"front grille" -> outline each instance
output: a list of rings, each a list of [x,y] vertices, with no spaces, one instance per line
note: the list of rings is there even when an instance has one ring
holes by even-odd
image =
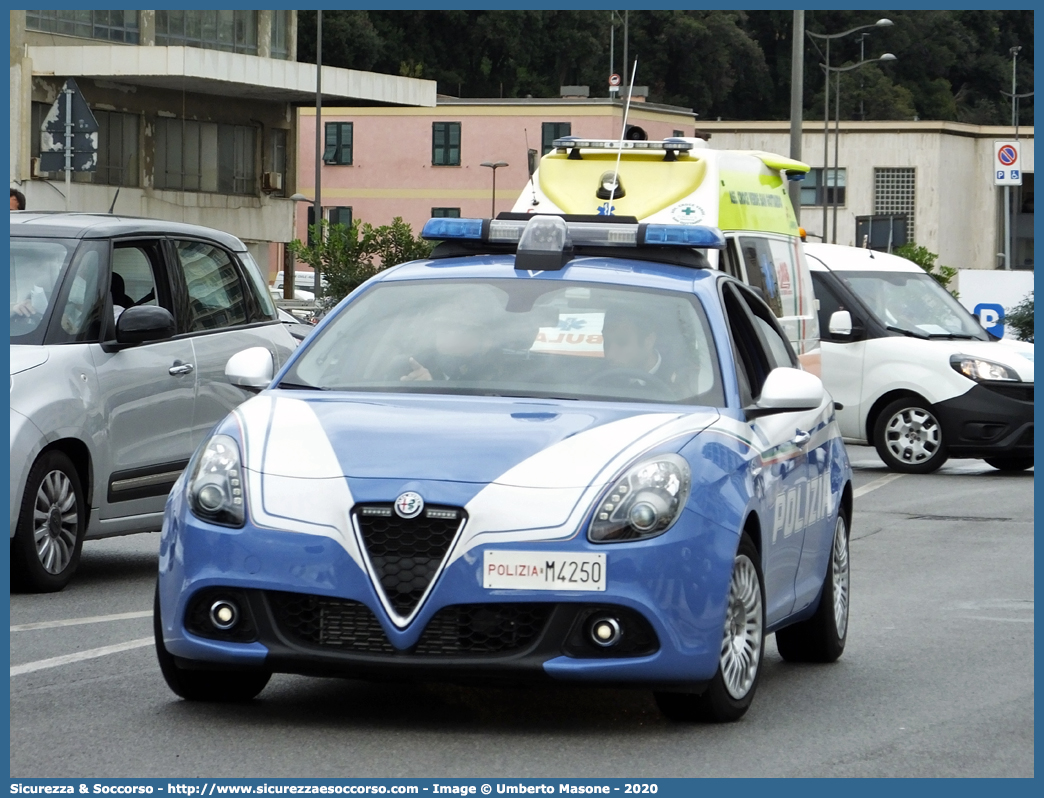
[[[302,645],[337,649],[344,652],[376,654],[413,654],[423,656],[448,656],[502,654],[522,651],[535,642],[546,626],[554,604],[483,604],[455,605],[442,608],[430,620],[416,646],[409,652],[396,651],[392,646],[372,611],[361,602],[310,595],[269,591],[266,595],[279,629],[289,640]]]
[[[391,504],[357,505],[354,514],[370,561],[387,600],[401,617],[407,617],[416,608],[444,559],[464,518],[464,512],[458,508],[429,506],[414,519],[404,519],[394,512]]]
[[[448,606],[438,611],[429,622],[415,649],[417,655],[450,655],[507,653],[521,651],[528,647],[539,637],[546,625],[553,608],[551,604],[506,603],[502,604],[476,604]]]
[[[295,642],[311,646],[332,647],[358,653],[391,654],[395,652],[376,618],[369,608],[360,602],[300,594],[269,591],[267,596],[279,628],[289,638]]]
[[[991,382],[987,383],[983,383],[988,389],[1005,397],[1019,401],[1028,402],[1034,402],[1034,384],[1030,383],[1020,383]]]

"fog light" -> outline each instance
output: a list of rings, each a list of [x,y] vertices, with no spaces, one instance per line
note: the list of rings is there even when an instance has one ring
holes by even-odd
[[[620,640],[622,636],[622,632],[620,624],[617,619],[609,617],[596,619],[590,626],[590,636],[591,642],[600,647],[609,647],[617,644]]]
[[[210,618],[211,622],[216,629],[223,631],[227,631],[231,629],[238,623],[239,617],[239,611],[237,605],[233,602],[226,600],[218,600],[213,603],[210,609]]]

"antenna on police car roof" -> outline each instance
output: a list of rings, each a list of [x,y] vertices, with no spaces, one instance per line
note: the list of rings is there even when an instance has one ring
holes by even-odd
[[[628,86],[628,94],[626,102],[617,155],[616,165],[614,171],[612,187],[610,191],[609,204],[614,201],[619,182],[618,175],[623,146],[627,128],[627,122],[633,89],[637,66],[637,58],[635,58],[631,79]],[[608,209],[611,215],[612,209],[611,203]]]
[[[533,207],[539,204],[533,179],[536,165],[534,161],[534,157],[538,152],[529,148],[528,139],[528,130],[524,128],[525,139],[527,150],[527,162],[530,184],[533,194],[532,203]]]

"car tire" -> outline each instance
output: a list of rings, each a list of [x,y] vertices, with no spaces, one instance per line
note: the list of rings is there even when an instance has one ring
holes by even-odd
[[[948,458],[943,429],[931,405],[919,397],[907,397],[889,403],[878,416],[874,426],[873,442],[880,457],[891,470],[903,473],[925,474],[933,472],[942,466]]]
[[[181,668],[164,646],[160,610],[158,584],[154,600],[154,631],[156,652],[162,674],[169,688],[178,696],[189,701],[222,703],[243,702],[253,699],[264,689],[271,677],[271,672],[251,669],[230,669],[214,670]]]
[[[713,679],[701,695],[660,692],[654,694],[658,707],[665,716],[674,721],[732,722],[741,718],[748,710],[757,688],[763,658],[765,630],[764,586],[759,554],[751,538],[745,532],[741,538],[735,559],[726,605],[725,622],[718,667]]]
[[[815,613],[811,618],[779,630],[775,634],[777,650],[784,660],[791,662],[807,662],[828,663],[836,661],[844,651],[847,639],[850,594],[849,585],[849,526],[845,511],[841,510],[836,520],[828,567],[821,591],[819,604]]]
[[[78,567],[86,528],[86,508],[79,476],[69,457],[61,451],[53,450],[41,455],[31,468],[20,508],[15,534],[11,541],[11,585],[17,590],[40,593],[60,591],[67,585]]]
[[[985,462],[991,466],[1002,471],[1012,472],[1025,470],[1034,466],[1034,457],[1031,455],[1022,457],[1018,456],[984,458]]]

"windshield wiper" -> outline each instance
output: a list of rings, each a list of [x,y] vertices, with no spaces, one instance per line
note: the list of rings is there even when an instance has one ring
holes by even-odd
[[[281,381],[277,387],[287,389],[312,390],[326,390],[326,389],[316,386],[301,383],[297,383],[285,381]]]
[[[919,331],[910,330],[890,325],[886,325],[886,329],[890,331],[894,331],[910,337],[913,337],[924,340],[929,340],[931,336],[929,334]]]
[[[951,332],[946,333],[930,334],[930,338],[943,338],[953,340],[953,339],[972,340],[981,340],[976,336],[970,334]]]

